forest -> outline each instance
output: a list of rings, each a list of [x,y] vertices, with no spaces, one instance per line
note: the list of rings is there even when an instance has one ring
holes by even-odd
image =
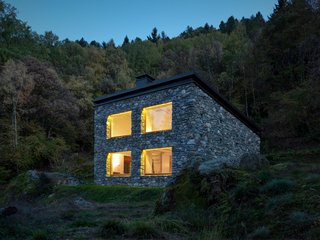
[[[320,0],[278,0],[271,15],[266,20],[259,11],[248,18],[237,19],[232,16],[215,28],[208,23],[195,29],[189,26],[178,36],[170,38],[165,33],[153,28],[145,41],[139,38],[129,39],[126,35],[121,46],[116,46],[112,39],[101,43],[94,41],[61,39],[51,31],[40,34],[34,32],[28,24],[19,19],[15,8],[4,1],[0,0],[0,183],[4,183],[16,175],[29,169],[56,170],[81,174],[92,167],[93,123],[93,99],[99,96],[132,87],[136,76],[145,73],[159,79],[186,72],[194,71],[238,108],[249,118],[258,124],[261,130],[263,152],[309,148],[319,144],[320,130]]]

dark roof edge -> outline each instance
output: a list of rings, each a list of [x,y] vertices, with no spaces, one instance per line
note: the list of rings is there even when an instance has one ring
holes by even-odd
[[[158,80],[142,87],[136,87],[124,90],[118,91],[114,93],[98,97],[97,98],[93,100],[95,104],[96,105],[100,105],[101,103],[108,102],[115,99],[122,98],[122,97],[128,95],[132,96],[131,95],[135,96],[136,94],[137,93],[143,91],[143,92],[150,89],[157,89],[159,85],[160,86],[169,85],[167,84],[177,83],[177,80],[182,81],[182,80],[191,79],[193,75],[196,75],[193,73],[187,73],[183,74],[168,78],[164,79]]]
[[[260,129],[256,124],[243,114],[232,104],[215,90],[202,80],[198,76],[195,72],[190,72],[183,74],[179,75],[165,79],[160,80],[156,80],[155,83],[151,83],[145,86],[121,91],[111,94],[104,96],[99,97],[94,100],[95,107],[96,106],[102,105],[107,102],[112,102],[141,95],[150,92],[158,91],[164,89],[182,85],[193,82],[222,106],[229,112],[237,118],[255,133],[260,136]]]

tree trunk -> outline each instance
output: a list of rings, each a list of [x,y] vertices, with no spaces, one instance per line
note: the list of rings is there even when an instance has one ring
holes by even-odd
[[[253,101],[253,107],[255,108],[256,101],[255,94],[254,81],[252,77],[251,80],[251,86]]]
[[[245,92],[245,108],[246,116],[249,117],[248,104],[247,88],[245,85],[245,90],[244,88]]]
[[[13,103],[13,109],[12,116],[13,138],[14,141],[13,142],[14,148],[17,148],[18,142],[17,124],[17,108],[16,103]]]
[[[47,138],[49,139],[51,136],[52,127],[50,127],[48,131]]]

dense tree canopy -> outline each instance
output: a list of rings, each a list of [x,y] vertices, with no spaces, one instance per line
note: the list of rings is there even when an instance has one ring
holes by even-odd
[[[0,176],[14,174],[21,169],[57,166],[58,159],[67,160],[76,153],[92,154],[92,98],[133,86],[133,78],[142,73],[147,73],[157,78],[162,78],[188,71],[196,71],[205,80],[214,87],[245,114],[260,125],[265,149],[276,149],[308,146],[319,142],[320,134],[320,89],[319,85],[320,71],[320,0],[279,0],[267,21],[259,12],[249,18],[236,19],[232,15],[226,22],[222,21],[218,30],[206,23],[201,27],[194,29],[189,26],[177,37],[169,39],[164,31],[159,34],[156,26],[145,41],[138,38],[131,40],[125,36],[122,46],[115,46],[113,40],[101,43],[94,41],[89,43],[83,38],[77,41],[61,40],[51,30],[42,35],[33,32],[27,24],[17,18],[15,8],[0,0],[0,70],[1,76],[0,101]],[[9,174],[5,169],[11,169]]]

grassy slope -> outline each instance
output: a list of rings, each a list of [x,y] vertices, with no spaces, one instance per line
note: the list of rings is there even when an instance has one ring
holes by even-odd
[[[114,187],[87,185],[72,187],[61,186],[52,189],[42,185],[37,185],[26,190],[25,178],[22,176],[11,183],[11,187],[6,191],[6,195],[14,196],[15,200],[10,203],[18,207],[18,214],[5,218],[0,218],[0,239],[149,239],[242,239],[316,239],[320,234],[320,156],[319,151],[309,152],[274,154],[269,156],[272,166],[257,172],[250,172],[232,169],[225,172],[223,176],[229,180],[227,189],[218,195],[210,196],[210,187],[206,186],[206,181],[199,182],[195,176],[185,176],[182,182],[176,186],[176,204],[174,210],[158,215],[153,214],[155,203],[164,190],[160,188],[142,188],[118,186]],[[16,197],[23,192],[20,198]]]
[[[33,190],[29,190],[28,194],[24,194],[16,201],[11,201],[11,205],[17,206],[18,210],[17,214],[9,217],[0,219],[0,239],[105,239],[109,237],[113,239],[131,238],[134,236],[140,237],[147,236],[157,236],[161,233],[153,227],[160,218],[152,218],[154,204],[164,190],[160,188],[146,188],[117,186],[113,187],[88,185],[74,187],[60,186],[42,194],[35,194]],[[16,181],[11,187],[16,195],[16,183]],[[120,227],[124,229],[122,232],[113,232]],[[24,177],[20,177],[20,182]],[[146,225],[149,223],[153,225]]]
[[[207,178],[201,176],[193,171],[182,174],[178,183],[170,189],[174,205],[170,211],[164,214],[178,216],[184,221],[189,222],[195,231],[204,231],[203,238],[208,239],[319,239],[320,233],[320,151],[310,151],[308,152],[297,152],[269,155],[271,166],[259,171],[252,172],[236,169],[226,169]],[[209,235],[214,233],[214,237]]]

